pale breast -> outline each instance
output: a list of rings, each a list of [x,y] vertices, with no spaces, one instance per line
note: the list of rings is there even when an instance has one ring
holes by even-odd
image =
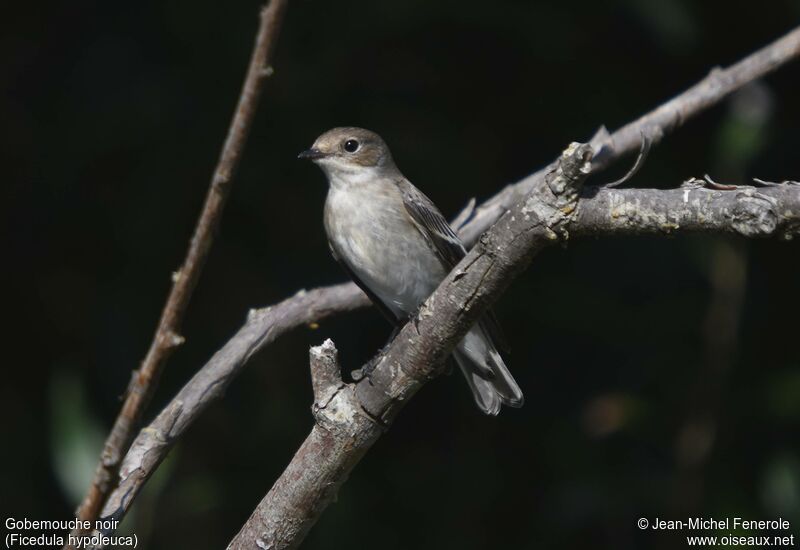
[[[446,274],[444,266],[414,225],[405,210],[400,193],[394,184],[373,184],[343,189],[332,186],[329,191],[325,207],[325,225],[328,237],[335,254],[393,311],[401,316],[415,311],[421,302],[427,298]]]

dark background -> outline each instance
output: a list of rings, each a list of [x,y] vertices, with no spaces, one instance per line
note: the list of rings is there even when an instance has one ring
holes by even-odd
[[[526,396],[526,406],[488,419],[477,411],[460,376],[443,377],[426,386],[360,464],[306,541],[305,548],[684,547],[674,536],[636,529],[637,518],[685,519],[690,516],[789,519],[800,536],[800,355],[797,350],[800,267],[799,243],[702,236],[577,241],[543,252],[496,306],[514,350],[508,362]],[[170,274],[180,264],[241,85],[257,23],[258,3],[76,1],[58,4],[25,3],[6,7],[0,44],[3,181],[4,364],[0,400],[4,448],[0,461],[3,518],[67,519],[82,495],[132,369],[144,356],[169,286]],[[362,125],[383,134],[403,172],[451,216],[473,195],[481,199],[552,160],[572,140],[587,139],[601,123],[615,129],[699,80],[714,66],[729,64],[788,31],[800,18],[800,4],[794,0],[742,3],[678,0],[587,2],[371,1],[319,2],[291,1],[270,79],[221,228],[183,327],[187,342],[171,359],[147,418],[151,418],[243,321],[248,308],[273,304],[297,290],[344,280],[328,253],[320,218],[326,187],[320,171],[294,157],[329,126]],[[311,426],[307,347],[334,337],[348,372],[382,345],[390,329],[373,309],[294,332],[260,355],[183,438],[133,507],[122,532],[136,531],[144,548],[221,548],[232,537],[289,460]],[[632,186],[669,188],[706,173],[725,183],[799,178],[800,64],[793,64],[690,122],[654,150]],[[599,179],[613,179],[626,168],[621,165]]]

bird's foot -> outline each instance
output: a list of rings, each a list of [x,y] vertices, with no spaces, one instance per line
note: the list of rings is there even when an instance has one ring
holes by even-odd
[[[372,383],[371,376],[377,365],[383,356],[383,350],[377,354],[364,365],[360,368],[352,371],[351,376],[354,382],[359,382],[366,377],[371,385]]]
[[[364,378],[368,378],[371,384],[371,376],[374,370],[384,357],[387,350],[401,329],[401,327],[395,327],[389,337],[385,345],[380,349],[376,355],[372,358],[362,367],[351,372],[351,376],[354,381],[358,382]]]

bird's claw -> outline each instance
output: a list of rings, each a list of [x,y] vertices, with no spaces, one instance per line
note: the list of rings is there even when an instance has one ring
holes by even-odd
[[[361,368],[351,371],[351,377],[356,382],[366,378],[372,383],[371,376],[373,372],[385,355],[387,350],[401,330],[403,325],[395,326],[386,343],[380,351]],[[418,320],[419,307],[408,319],[406,322],[412,322],[419,335]]]
[[[371,376],[383,354],[381,352],[369,361],[362,367],[351,372],[351,377],[355,382],[359,382],[365,378],[372,384]]]

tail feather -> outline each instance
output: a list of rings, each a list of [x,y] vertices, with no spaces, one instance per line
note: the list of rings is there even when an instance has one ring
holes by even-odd
[[[488,335],[480,324],[476,324],[458,345],[452,354],[461,369],[472,392],[477,405],[486,414],[495,415],[499,413],[502,404],[514,407],[521,407],[524,401],[523,394],[507,368]]]

